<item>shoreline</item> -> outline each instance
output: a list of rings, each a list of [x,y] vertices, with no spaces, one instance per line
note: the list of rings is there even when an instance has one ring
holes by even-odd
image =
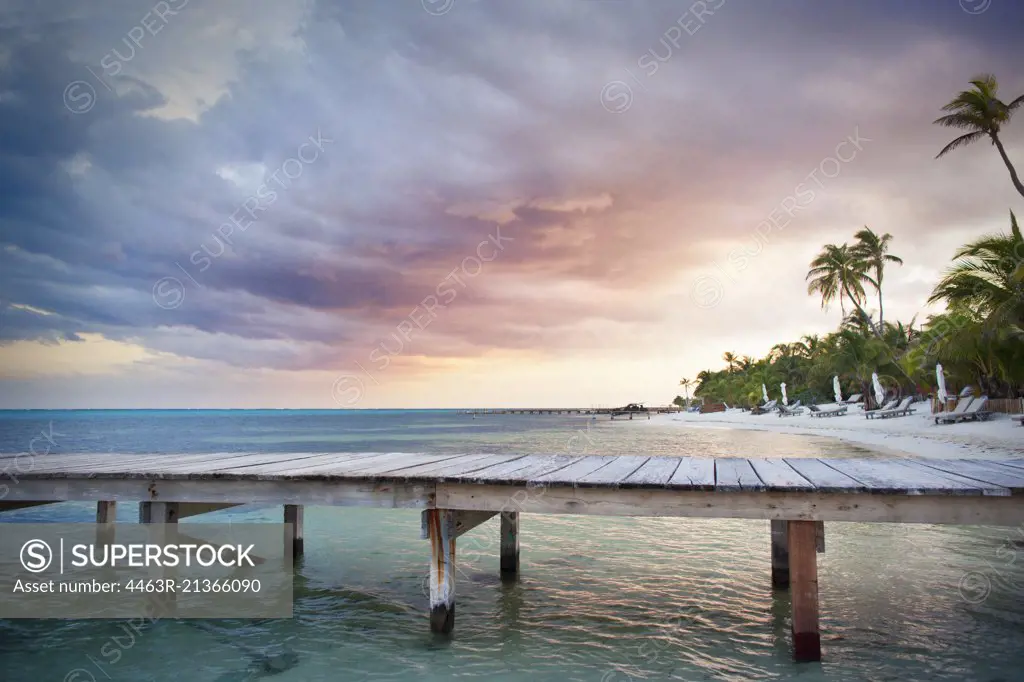
[[[907,416],[884,419],[866,419],[859,408],[852,408],[845,416],[829,417],[811,417],[810,413],[782,418],[775,414],[756,415],[736,409],[707,414],[681,413],[654,416],[648,423],[686,428],[730,428],[744,430],[757,430],[796,435],[824,436],[894,454],[946,459],[1006,458],[1024,458],[1024,427],[1007,415],[993,414],[989,421],[936,425],[926,402],[912,405],[917,411]]]

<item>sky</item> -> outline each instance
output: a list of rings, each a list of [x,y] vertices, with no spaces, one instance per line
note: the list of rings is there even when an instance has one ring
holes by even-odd
[[[662,405],[681,392],[678,379],[721,367],[723,351],[760,356],[776,343],[835,329],[841,314],[806,292],[807,265],[824,243],[848,241],[863,226],[893,234],[892,249],[905,263],[886,272],[886,319],[927,317],[926,299],[958,245],[983,234],[1008,228],[1010,209],[1024,209],[994,148],[986,142],[934,159],[955,133],[931,124],[943,106],[978,73],[996,73],[1004,102],[1024,93],[1023,5],[1009,0],[822,1],[818,0],[397,0],[377,3],[333,0],[0,1],[0,408],[337,408],[618,405],[637,400]],[[1024,166],[1023,119],[1008,126],[1003,140],[1011,157]]]

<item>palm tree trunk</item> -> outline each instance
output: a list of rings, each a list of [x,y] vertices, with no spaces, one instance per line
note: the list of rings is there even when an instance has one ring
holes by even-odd
[[[1009,172],[1013,184],[1019,193],[1024,197],[1024,185],[1019,178],[1015,169],[1008,157],[1000,139],[997,134],[992,133],[991,137],[998,150],[1001,157]]]
[[[876,273],[877,288],[879,303],[879,325],[884,331],[884,313],[882,291],[882,284],[883,274],[880,268]]]
[[[847,287],[844,286],[844,290],[854,306],[857,311],[860,312],[865,319],[868,325],[873,331],[877,338],[882,339],[882,337],[878,330],[873,323],[870,318],[857,301],[850,293]]]

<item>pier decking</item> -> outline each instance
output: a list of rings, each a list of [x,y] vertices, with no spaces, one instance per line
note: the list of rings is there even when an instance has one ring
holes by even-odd
[[[422,509],[422,535],[431,540],[431,629],[450,633],[455,623],[455,538],[497,514],[501,519],[500,570],[511,577],[518,573],[519,525],[522,513],[763,519],[772,521],[772,583],[792,590],[794,654],[799,661],[820,659],[816,552],[824,548],[821,522],[834,521],[979,525],[1014,525],[1024,523],[1024,459],[1001,461],[908,459],[781,459],[566,455],[357,453],[257,454],[232,453],[197,455],[100,455],[0,456],[0,471],[9,471],[20,461],[0,510],[64,501],[96,501],[98,523],[111,523],[117,502],[139,502],[141,522],[173,522],[188,516],[245,503],[284,504],[284,522],[293,524],[295,551],[301,553],[303,504]]]
[[[474,416],[512,415],[610,415],[634,413],[641,414],[639,410],[627,411],[620,407],[593,407],[589,408],[495,408],[458,410],[459,414]],[[671,405],[665,406],[648,407],[644,412],[660,414],[678,413],[684,411],[681,407]]]

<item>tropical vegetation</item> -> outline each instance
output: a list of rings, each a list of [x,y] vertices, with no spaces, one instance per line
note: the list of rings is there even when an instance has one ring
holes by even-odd
[[[785,382],[789,399],[809,403],[833,401],[833,378],[838,376],[843,397],[860,392],[871,402],[873,373],[877,373],[889,397],[933,394],[936,389],[936,364],[942,365],[947,386],[952,392],[969,385],[995,398],[1024,396],[1024,237],[1012,210],[1009,231],[981,236],[956,250],[951,264],[933,290],[928,303],[945,305],[945,310],[920,322],[915,318],[906,323],[884,318],[885,272],[904,263],[890,251],[895,237],[888,233],[877,233],[865,225],[847,244],[825,244],[810,263],[806,278],[808,294],[820,298],[822,309],[838,304],[843,318],[839,328],[825,335],[806,335],[797,340],[776,344],[764,358],[754,358],[725,351],[722,370],[707,369],[679,383],[698,398],[747,408],[763,402],[763,386],[771,397],[779,397],[780,384]],[[1024,188],[1003,146],[1000,132],[1024,101],[1024,95],[1006,104],[998,99],[996,78],[986,74],[971,80],[971,89],[962,92],[942,109],[947,113],[934,123],[967,131],[947,145],[938,156],[986,137],[995,145],[1018,191],[1024,196]]]

